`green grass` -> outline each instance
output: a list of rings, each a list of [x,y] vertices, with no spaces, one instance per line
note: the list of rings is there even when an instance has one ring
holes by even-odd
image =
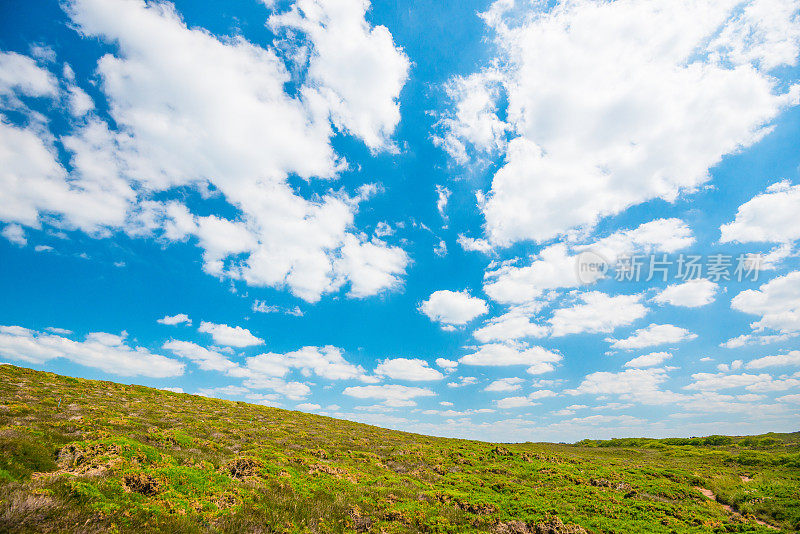
[[[756,519],[792,533],[800,530],[800,433],[673,439],[586,440],[573,445],[537,443],[497,445],[483,442],[429,437],[273,408],[105,382],[76,379],[6,365],[0,367],[0,532],[445,532],[591,532],[595,533],[776,532]],[[698,488],[713,490],[719,503],[702,496]]]

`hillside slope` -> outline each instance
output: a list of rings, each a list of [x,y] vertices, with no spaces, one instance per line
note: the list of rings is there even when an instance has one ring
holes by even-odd
[[[296,412],[120,384],[76,379],[4,365],[0,366],[0,532],[495,532],[499,533],[618,532],[776,532],[773,525],[792,533],[800,527],[800,436],[796,433],[744,438],[713,437],[708,439],[587,441],[574,445],[537,444],[495,445],[481,442],[427,437]],[[716,493],[718,503],[703,494]]]

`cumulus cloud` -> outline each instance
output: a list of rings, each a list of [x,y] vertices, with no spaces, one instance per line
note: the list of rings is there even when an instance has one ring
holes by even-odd
[[[40,332],[17,326],[0,326],[0,355],[6,358],[37,364],[44,363],[57,358],[63,358],[80,365],[99,369],[104,372],[121,376],[143,376],[157,378],[178,376],[183,374],[185,365],[179,361],[151,352],[145,348],[131,346],[125,340],[125,335],[117,335],[99,332],[87,334],[83,341],[77,341],[58,335]]]
[[[784,354],[768,356],[763,357],[752,360],[744,366],[748,369],[759,369],[776,366],[800,366],[800,351],[795,350]]]
[[[387,359],[381,362],[375,369],[375,374],[397,380],[416,381],[428,381],[441,380],[444,376],[443,374],[429,366],[428,362],[418,359],[397,358],[395,359]]]
[[[166,316],[156,321],[160,324],[169,325],[185,324],[190,326],[192,323],[191,319],[185,314],[177,314],[173,316]]]
[[[660,365],[668,359],[672,358],[672,354],[665,352],[655,352],[634,358],[625,363],[623,367],[636,368],[642,368]]]
[[[464,251],[475,251],[483,253],[488,253],[493,249],[487,240],[479,238],[472,238],[459,233],[457,241]]]
[[[758,195],[738,208],[734,221],[724,225],[720,228],[721,232],[721,242],[737,242],[741,243],[758,242],[770,242],[787,243],[800,239],[800,229],[796,221],[796,215],[800,210],[800,185],[791,186],[791,182],[787,180],[772,185],[762,194]]]
[[[437,358],[435,361],[436,365],[444,369],[448,372],[450,372],[456,369],[458,365],[458,362],[444,358]]]
[[[528,303],[540,298],[549,290],[572,288],[591,284],[605,277],[605,272],[613,266],[621,256],[636,254],[648,254],[656,252],[670,253],[690,246],[695,240],[691,230],[681,219],[658,219],[644,223],[635,228],[619,230],[605,237],[586,243],[574,243],[562,242],[547,246],[536,255],[528,265],[519,266],[508,264],[486,272],[483,290],[495,301],[506,304]],[[579,272],[579,265],[595,263],[606,269],[590,272]]]
[[[777,277],[764,284],[758,289],[745,290],[734,297],[731,301],[731,308],[752,315],[760,315],[761,319],[750,324],[755,331],[774,330],[784,334],[795,334],[800,332],[800,271],[793,271],[783,276]]]
[[[796,332],[792,334],[775,334],[771,335],[749,334],[744,334],[730,339],[720,344],[720,347],[734,349],[749,345],[764,345],[786,341],[798,335]]]
[[[516,306],[503,315],[491,319],[480,328],[473,332],[473,337],[483,343],[496,342],[508,342],[531,337],[536,338],[545,337],[549,332],[548,326],[535,323],[531,318],[539,311],[540,306]]]
[[[460,358],[459,363],[468,365],[483,366],[500,366],[523,365],[528,366],[527,372],[531,374],[540,374],[555,370],[554,364],[559,362],[563,359],[562,355],[539,346],[529,347],[523,344],[508,344],[490,343],[478,347],[476,351]]]
[[[620,295],[612,296],[596,291],[581,293],[579,297],[582,303],[556,310],[550,320],[551,332],[555,337],[586,332],[591,333],[609,333],[619,327],[628,325],[645,316],[649,311],[641,302],[641,295]]]
[[[437,203],[436,201],[437,210],[442,218],[446,221],[447,219],[447,214],[446,212],[447,206],[451,192],[447,187],[437,184],[435,188],[437,195]]]
[[[618,373],[608,372],[597,372],[587,375],[578,387],[572,390],[566,390],[565,393],[572,395],[588,394],[599,395],[618,395],[620,399],[638,402],[645,404],[659,404],[665,402],[672,402],[682,399],[681,395],[659,389],[662,384],[667,381],[668,375],[664,369],[656,368],[654,369],[629,369]]]
[[[233,327],[223,324],[218,324],[202,321],[197,331],[210,334],[216,344],[232,347],[248,347],[263,344],[264,340],[259,338],[254,335],[247,329],[237,326]]]
[[[229,360],[228,358],[216,351],[210,350],[195,343],[191,342],[176,340],[170,340],[164,344],[162,348],[172,351],[173,353],[196,363],[200,369],[208,371],[214,371],[226,373],[238,368],[237,364]]]
[[[367,376],[364,370],[361,366],[350,363],[344,357],[341,349],[333,346],[325,346],[321,347],[307,346],[297,350],[283,354],[267,353],[247,358],[247,369],[272,377],[282,377],[292,369],[297,369],[305,376],[315,375],[330,380],[339,380],[356,379],[367,382],[376,380]]]
[[[458,382],[448,382],[446,387],[453,388],[457,388],[464,387],[476,384],[478,381],[476,377],[467,376],[465,377],[459,377]]]
[[[349,396],[360,399],[378,399],[382,400],[384,405],[395,407],[409,407],[417,405],[414,398],[436,396],[434,392],[427,388],[413,387],[391,384],[384,385],[352,386],[344,389],[343,394]]]
[[[717,284],[707,279],[699,278],[682,283],[670,285],[658,293],[653,299],[654,302],[661,304],[669,304],[675,306],[689,307],[691,308],[704,306],[713,302],[716,294],[719,288]]]
[[[521,389],[522,379],[517,377],[511,377],[496,380],[491,383],[483,390],[489,392],[504,392],[515,391]]]
[[[3,237],[7,239],[10,242],[21,247],[26,246],[28,242],[25,231],[19,224],[9,224],[4,227],[1,233]]]
[[[456,326],[464,325],[475,318],[488,312],[488,307],[482,299],[470,295],[468,291],[459,291],[441,290],[432,293],[428,299],[420,304],[419,310],[432,320],[443,325]]]
[[[709,179],[709,171],[723,156],[755,143],[769,131],[771,122],[782,111],[797,102],[798,88],[782,86],[771,74],[777,67],[797,65],[800,25],[792,0],[752,0],[747,2],[635,1],[598,2],[584,0],[554,3],[531,2],[525,9],[507,1],[496,1],[483,17],[494,35],[499,54],[490,67],[450,83],[456,105],[442,122],[446,149],[459,161],[469,157],[468,146],[481,153],[501,152],[505,161],[493,177],[491,188],[481,204],[489,240],[501,246],[528,239],[543,242],[575,228],[592,226],[603,218],[652,199],[674,200],[683,193],[694,191]]]
[[[527,397],[523,396],[517,396],[513,397],[508,397],[494,401],[498,408],[503,409],[510,409],[517,408],[534,406],[538,404],[534,402]]]
[[[0,99],[11,99],[13,102],[6,102],[6,105],[13,106],[17,105],[16,98],[18,94],[34,97],[55,96],[58,91],[58,83],[55,77],[47,70],[39,66],[35,60],[27,56],[12,52],[0,52]]]
[[[693,382],[683,388],[689,390],[710,391],[714,392],[724,389],[742,388],[754,392],[766,392],[783,391],[800,387],[800,380],[792,378],[774,379],[770,374],[762,373],[757,375],[748,373],[734,374],[723,373],[696,373],[691,375]]]
[[[241,397],[250,391],[246,388],[241,386],[230,385],[211,388],[202,388],[197,391],[197,394],[202,396],[214,398],[233,397]]]
[[[155,236],[172,242],[194,239],[203,251],[203,269],[211,275],[287,290],[311,303],[348,285],[351,297],[363,297],[400,287],[408,260],[406,251],[355,231],[353,221],[359,205],[378,189],[367,184],[353,194],[320,181],[319,193],[307,199],[287,182],[290,174],[305,179],[333,180],[348,164],[334,152],[330,142],[337,129],[358,137],[373,149],[390,148],[389,138],[400,118],[397,97],[407,77],[408,61],[384,27],[371,27],[364,18],[368,3],[352,0],[320,3],[304,0],[269,21],[296,53],[305,47],[308,52],[296,93],[284,90],[300,55],[258,46],[240,37],[221,39],[200,28],[189,29],[173,6],[165,2],[73,0],[63,3],[74,27],[84,36],[104,40],[110,51],[98,61],[97,72],[114,130],[83,104],[86,119],[59,140],[42,125],[14,126],[0,123],[0,183],[7,194],[0,201],[0,220],[38,228],[44,222],[103,235],[122,230],[133,236]],[[0,90],[55,96],[47,73],[28,60],[7,56],[0,64]],[[228,219],[214,214],[196,215],[172,196],[177,189],[223,198]],[[24,69],[28,78],[40,81],[20,82]],[[62,159],[56,141],[64,146]]]
[[[395,46],[391,33],[383,26],[370,27],[364,17],[371,3],[363,0],[298,0],[288,12],[271,16],[268,23],[273,30],[290,32],[299,31],[306,35],[311,45],[307,58],[298,53],[298,58],[307,62],[307,99],[325,104],[336,126],[360,138],[373,150],[389,145],[389,139],[400,119],[399,94],[407,79],[410,62],[402,50]]]
[[[495,402],[499,409],[506,409],[535,406],[540,404],[535,400],[557,396],[556,393],[550,390],[538,390],[526,396],[521,396],[509,397],[497,400]]]
[[[650,324],[649,326],[635,331],[632,335],[624,339],[619,339],[609,338],[605,341],[612,343],[611,347],[617,349],[630,350],[637,349],[667,344],[678,343],[690,340],[697,338],[697,335],[683,328],[668,324]]]

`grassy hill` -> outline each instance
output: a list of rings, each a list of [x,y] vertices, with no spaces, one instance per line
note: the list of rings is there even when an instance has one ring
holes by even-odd
[[[76,379],[6,365],[0,367],[0,532],[406,532],[585,533],[776,532],[774,526],[793,533],[800,528],[800,433],[744,437],[713,437],[691,439],[584,441],[574,445],[535,443],[499,445],[482,442],[429,437],[273,408],[105,382]]]

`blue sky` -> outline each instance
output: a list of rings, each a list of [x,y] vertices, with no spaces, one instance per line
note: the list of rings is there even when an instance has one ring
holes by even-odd
[[[0,361],[71,375],[127,382],[302,410],[429,434],[513,441],[642,435],[659,436],[796,430],[800,407],[800,176],[800,2],[789,0],[706,2],[577,0],[569,2],[363,2],[356,0],[240,1],[219,3],[124,0],[39,1],[0,5]],[[620,279],[626,261],[643,266],[638,280]],[[701,273],[678,271],[691,258]]]

